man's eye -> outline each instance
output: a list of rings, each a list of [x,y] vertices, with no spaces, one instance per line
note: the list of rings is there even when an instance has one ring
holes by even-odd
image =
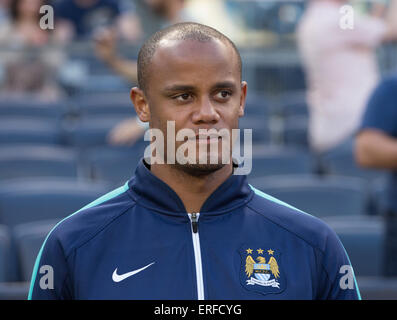
[[[191,97],[191,95],[187,93],[185,93],[174,97],[174,99],[178,100],[179,101],[186,101],[190,99]]]
[[[223,91],[219,91],[216,95],[217,98],[224,99],[229,98],[227,97],[231,96],[231,92],[226,90],[221,90]]]

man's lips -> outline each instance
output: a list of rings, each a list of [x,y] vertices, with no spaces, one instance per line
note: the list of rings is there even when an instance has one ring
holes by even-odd
[[[214,139],[222,138],[221,137],[220,135],[198,135],[194,138],[197,140],[201,140]]]
[[[215,137],[211,138],[209,137],[206,139],[197,139],[196,141],[199,143],[205,143],[209,144],[218,142],[221,138],[222,137]]]
[[[189,139],[189,141],[195,141],[199,143],[210,143],[215,142],[222,138],[220,135],[198,135],[193,138]]]
[[[186,135],[184,141],[197,142],[203,143],[204,142],[215,142],[219,140],[225,138],[227,140],[228,136],[226,131],[225,133],[223,128],[220,132],[220,129],[208,129],[209,132],[195,132],[195,135]]]
[[[198,140],[217,139],[222,138],[222,136],[221,132],[204,132],[202,133],[196,133],[195,137],[193,138],[192,136],[192,140]]]

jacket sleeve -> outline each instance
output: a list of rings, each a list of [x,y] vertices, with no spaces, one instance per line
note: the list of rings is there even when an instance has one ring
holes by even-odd
[[[340,240],[334,231],[329,228],[327,234],[325,246],[323,250],[317,249],[317,260],[319,273],[317,299],[342,300],[361,300],[361,298],[359,290],[352,266],[347,253]]]
[[[65,256],[65,251],[60,240],[57,236],[56,232],[49,234],[44,242],[36,259],[32,275],[29,293],[28,300],[56,300],[73,299],[72,292],[71,280],[68,263],[68,257],[70,260],[70,257]]]

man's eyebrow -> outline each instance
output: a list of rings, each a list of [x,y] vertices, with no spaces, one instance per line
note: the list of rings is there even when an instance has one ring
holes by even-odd
[[[171,85],[164,88],[162,92],[171,92],[188,91],[192,91],[196,90],[196,87],[192,85],[188,85],[176,84],[175,85]],[[223,81],[221,82],[215,83],[213,86],[214,89],[224,88],[228,88],[232,89],[236,88],[236,86],[235,82],[229,81]]]
[[[163,91],[166,92],[186,91],[192,91],[196,88],[194,86],[190,85],[181,85],[175,84],[177,85],[173,85],[165,87]]]
[[[229,81],[222,81],[224,82],[219,82],[217,83],[212,87],[217,88],[232,88],[230,89],[236,88],[236,86],[235,82]]]

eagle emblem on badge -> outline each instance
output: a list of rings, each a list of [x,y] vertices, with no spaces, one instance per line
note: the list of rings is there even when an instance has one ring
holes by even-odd
[[[264,294],[271,293],[281,293],[285,288],[285,281],[282,271],[281,273],[280,258],[280,253],[276,248],[262,247],[256,247],[244,245],[239,250],[241,257],[241,262],[242,262],[240,274],[241,283],[246,289],[256,291]]]

